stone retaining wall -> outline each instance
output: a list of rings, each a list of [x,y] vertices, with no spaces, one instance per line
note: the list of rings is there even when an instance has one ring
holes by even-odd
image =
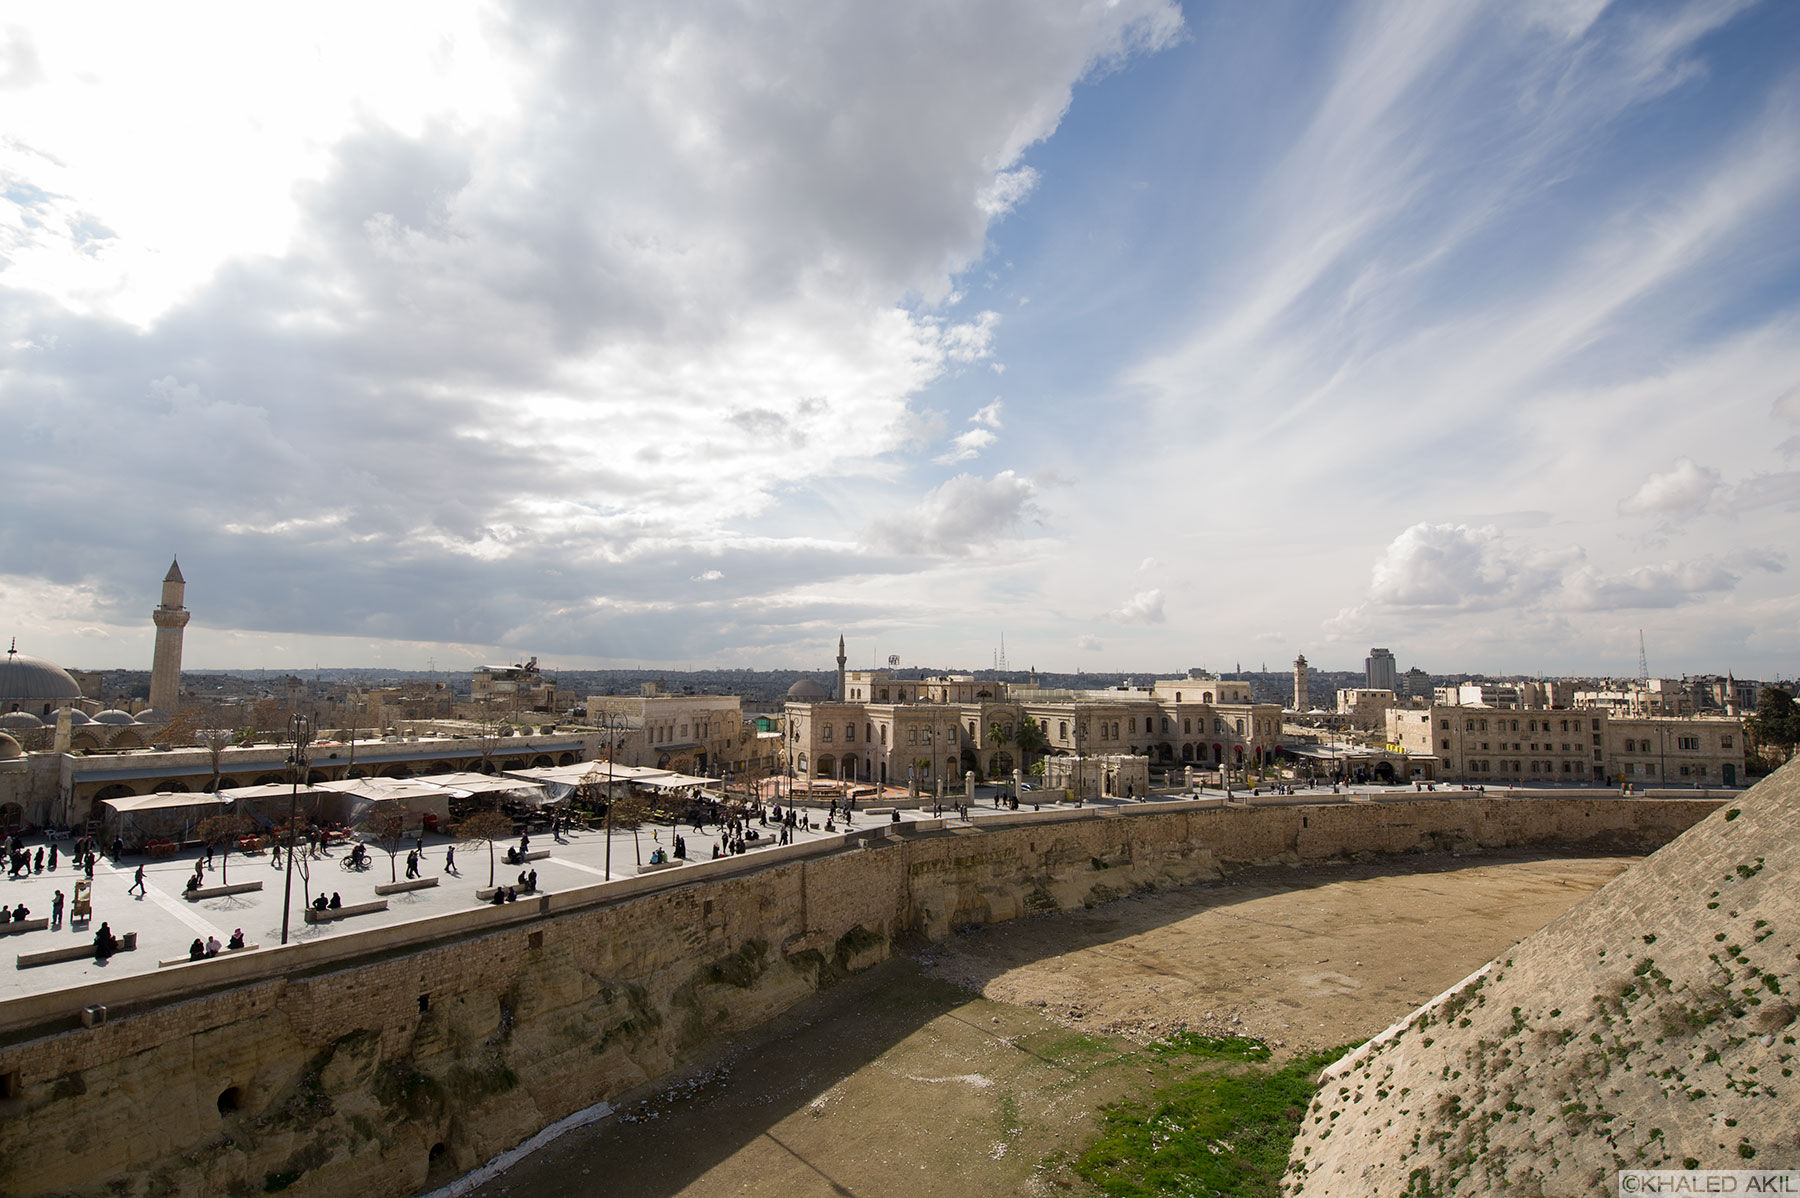
[[[756,1026],[838,979],[886,958],[900,938],[941,939],[961,927],[1103,902],[1130,892],[1215,879],[1236,866],[1402,852],[1557,846],[1582,851],[1653,851],[1719,805],[1713,801],[1470,797],[1225,807],[1215,801],[996,816],[977,831],[930,824],[868,829],[852,847],[799,845],[452,916],[16,1001],[0,1008],[0,1193],[93,1195],[262,1193],[400,1195],[454,1178],[564,1116],[664,1075],[709,1043]],[[110,1007],[104,1026],[80,1029],[73,1014],[92,1002]]]

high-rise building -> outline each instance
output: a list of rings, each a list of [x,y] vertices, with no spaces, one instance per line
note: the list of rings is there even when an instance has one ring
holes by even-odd
[[[166,718],[171,717],[179,707],[179,686],[184,630],[192,615],[183,605],[185,581],[179,569],[178,560],[174,560],[162,583],[161,602],[152,614],[156,628],[149,699],[151,708]]]
[[[1372,648],[1365,663],[1366,681],[1366,689],[1382,689],[1397,693],[1399,689],[1399,678],[1396,659],[1391,651],[1385,648]]]
[[[1430,675],[1416,666],[1409,669],[1404,676],[1403,685],[1403,692],[1407,698],[1423,700],[1428,703],[1434,699],[1434,685]]]

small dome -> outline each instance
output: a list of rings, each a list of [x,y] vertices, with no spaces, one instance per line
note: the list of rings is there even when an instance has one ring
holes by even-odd
[[[130,725],[135,722],[133,718],[129,713],[116,709],[108,709],[100,712],[93,717],[93,723],[116,726]]]
[[[63,703],[81,697],[80,687],[69,674],[53,662],[12,651],[0,658],[0,705],[9,706],[14,704],[41,706],[47,703]]]
[[[18,741],[4,733],[0,733],[0,761],[6,761],[18,759],[23,756],[23,751]]]
[[[43,728],[43,722],[34,715],[25,711],[14,711],[0,715],[0,729],[8,729],[29,731]]]
[[[166,725],[169,721],[169,716],[154,708],[146,708],[136,714],[136,722],[147,725]]]
[[[829,698],[829,693],[824,686],[812,678],[803,678],[796,682],[788,689],[786,697],[791,700],[804,701],[815,701]]]
[[[64,708],[49,714],[45,719],[45,724],[54,726],[58,721],[61,710],[69,710],[71,718],[71,727],[78,727],[94,722],[85,712],[77,708]]]

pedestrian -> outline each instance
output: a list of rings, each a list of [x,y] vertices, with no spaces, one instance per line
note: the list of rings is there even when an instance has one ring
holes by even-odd
[[[33,873],[38,874],[43,873],[45,862],[45,850],[40,846],[35,855]]]
[[[87,879],[92,880],[94,872],[95,861],[93,857],[89,856],[86,860],[84,868]]]
[[[528,890],[533,893],[536,893],[538,888],[538,875],[536,870],[532,869],[528,875]]]
[[[141,896],[148,896],[145,881],[145,866],[140,864],[136,867],[133,885],[128,890],[128,894],[135,892]]]
[[[409,880],[417,877],[419,872],[418,863],[418,850],[409,851],[406,871],[406,875]]]
[[[65,894],[60,890],[56,890],[53,897],[51,926],[53,930],[60,928],[65,902]]]
[[[271,847],[271,862],[272,868],[281,869],[281,847],[279,843],[274,843]]]
[[[456,874],[457,872],[454,861],[454,846],[447,846],[446,852],[445,873]]]
[[[50,847],[48,859],[48,868],[52,873],[57,869],[58,863],[58,847],[53,843]]]

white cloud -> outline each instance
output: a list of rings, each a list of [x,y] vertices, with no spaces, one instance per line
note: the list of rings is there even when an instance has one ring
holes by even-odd
[[[975,458],[983,450],[995,443],[998,439],[996,430],[1002,427],[1001,414],[1003,403],[998,398],[979,410],[969,418],[969,423],[976,426],[965,431],[952,439],[950,449],[935,459],[940,464],[950,464]]]
[[[1154,588],[1134,594],[1117,609],[1109,613],[1107,618],[1119,623],[1139,625],[1152,625],[1165,623],[1164,594],[1161,589]]]
[[[1371,627],[1376,613],[1446,614],[1496,611],[1598,612],[1675,607],[1736,589],[1746,569],[1775,574],[1785,569],[1785,556],[1767,551],[1742,552],[1607,571],[1589,563],[1582,547],[1521,543],[1490,527],[1418,523],[1399,534],[1375,563],[1366,602],[1340,612],[1328,625],[1333,632],[1343,634]]]
[[[691,581],[700,582],[713,582],[722,580],[725,576],[722,572],[716,569],[710,569],[691,577]]]
[[[1699,514],[1720,488],[1720,472],[1714,468],[1700,466],[1689,457],[1678,458],[1670,470],[1650,475],[1634,493],[1619,503],[1618,510],[1623,515],[1652,515],[1671,522]]]
[[[1104,650],[1104,641],[1097,636],[1090,634],[1083,634],[1077,637],[1077,648],[1084,652],[1099,652]]]
[[[873,540],[899,553],[962,557],[1010,537],[1042,517],[1035,502],[1037,488],[1033,482],[1008,470],[987,479],[961,473],[930,492],[919,505],[898,515],[876,521],[870,533]]]

